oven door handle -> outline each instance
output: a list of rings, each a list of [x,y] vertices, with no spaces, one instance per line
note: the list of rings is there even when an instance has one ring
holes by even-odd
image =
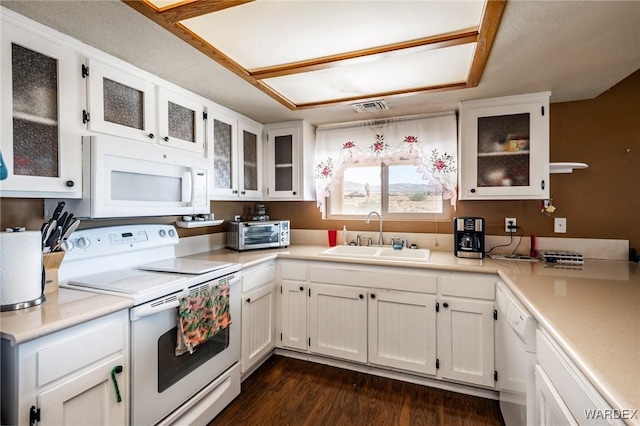
[[[131,309],[130,312],[130,320],[135,321],[143,318],[149,316],[168,310],[176,308],[179,306],[179,300],[176,300],[168,302],[155,306],[150,303],[139,306]]]

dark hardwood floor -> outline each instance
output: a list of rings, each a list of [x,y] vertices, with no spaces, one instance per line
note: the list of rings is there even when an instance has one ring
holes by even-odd
[[[279,356],[273,356],[243,382],[241,394],[211,422],[208,426],[235,425],[276,425],[280,426],[317,425],[448,425],[504,425],[498,401],[469,396],[310,362]]]

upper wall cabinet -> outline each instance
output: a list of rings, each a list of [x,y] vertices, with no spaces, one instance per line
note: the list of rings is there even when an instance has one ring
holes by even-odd
[[[124,71],[90,58],[88,69],[88,112],[85,110],[85,120],[88,124],[88,129],[92,131],[111,134],[135,140],[156,143],[204,155],[205,108],[199,98],[177,93],[166,88],[157,86],[143,76]]]
[[[462,102],[460,106],[460,133],[459,198],[463,200],[484,199],[543,199],[549,197],[549,101],[550,91],[531,94]]]
[[[211,141],[208,145],[208,155],[212,163],[211,183],[210,184],[212,199],[237,199],[262,200],[262,142],[261,137],[262,129],[259,124],[240,119],[235,114],[222,112],[210,107],[208,115],[210,137],[206,138]]]
[[[267,197],[270,200],[315,200],[315,195],[313,173],[313,160],[315,145],[315,134],[313,126],[303,121],[269,124],[265,126],[267,152],[266,159]]]
[[[80,100],[84,93],[82,85],[78,80],[82,59],[74,50],[50,40],[46,35],[34,30],[27,31],[3,14],[1,28],[1,82],[2,92],[0,120],[1,124],[1,149],[8,175],[7,179],[0,181],[0,196],[45,198],[49,197],[82,198],[81,129],[78,113],[81,109]]]

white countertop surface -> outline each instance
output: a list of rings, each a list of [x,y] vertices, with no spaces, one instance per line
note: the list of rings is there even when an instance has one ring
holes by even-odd
[[[187,258],[239,263],[245,268],[276,258],[397,266],[405,265],[414,268],[499,274],[535,317],[550,333],[596,388],[614,409],[631,410],[640,409],[640,265],[626,261],[586,260],[582,270],[572,270],[549,267],[545,264],[485,259],[461,259],[448,252],[432,252],[429,263],[337,258],[317,255],[327,247],[299,245],[287,248],[252,251],[240,253],[225,249],[191,255]],[[58,293],[49,294],[46,301],[40,306],[12,312],[3,312],[0,317],[0,336],[18,344],[132,306],[130,299],[61,288]],[[630,423],[640,425],[640,420],[634,419]]]

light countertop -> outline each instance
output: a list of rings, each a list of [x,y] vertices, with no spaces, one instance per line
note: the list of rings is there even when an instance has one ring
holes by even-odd
[[[48,334],[122,310],[131,308],[133,299],[62,288],[55,292],[46,294],[46,299],[41,305],[19,310],[2,312],[0,316],[0,337],[9,340],[14,345],[26,342]]]
[[[429,263],[337,258],[317,255],[327,247],[306,245],[300,245],[287,248],[252,251],[240,253],[226,249],[190,255],[188,258],[239,263],[245,268],[276,258],[394,266],[406,266],[436,270],[498,274],[528,309],[552,336],[594,386],[614,409],[627,410],[640,409],[640,265],[625,261],[595,260],[587,259],[581,270],[574,270],[550,267],[546,264],[485,259],[461,259],[448,252],[432,252]],[[42,305],[18,311],[3,312],[0,317],[0,336],[18,344],[132,306],[131,299],[61,288],[58,293],[47,294],[47,299]],[[636,418],[634,424],[640,424]]]
[[[587,259],[581,269],[566,269],[561,266],[552,267],[540,262],[495,261],[490,259],[464,259],[455,257],[452,253],[432,251],[429,263],[337,258],[317,255],[327,247],[317,246],[292,246],[286,249],[273,249],[238,253],[230,250],[221,250],[187,256],[192,258],[234,262],[249,267],[266,260],[278,258],[394,266],[407,266],[427,269],[498,274],[538,321],[552,336],[609,404],[615,409],[626,410],[640,409],[640,265],[629,261],[597,260]],[[633,424],[640,424],[639,419],[632,419]]]

